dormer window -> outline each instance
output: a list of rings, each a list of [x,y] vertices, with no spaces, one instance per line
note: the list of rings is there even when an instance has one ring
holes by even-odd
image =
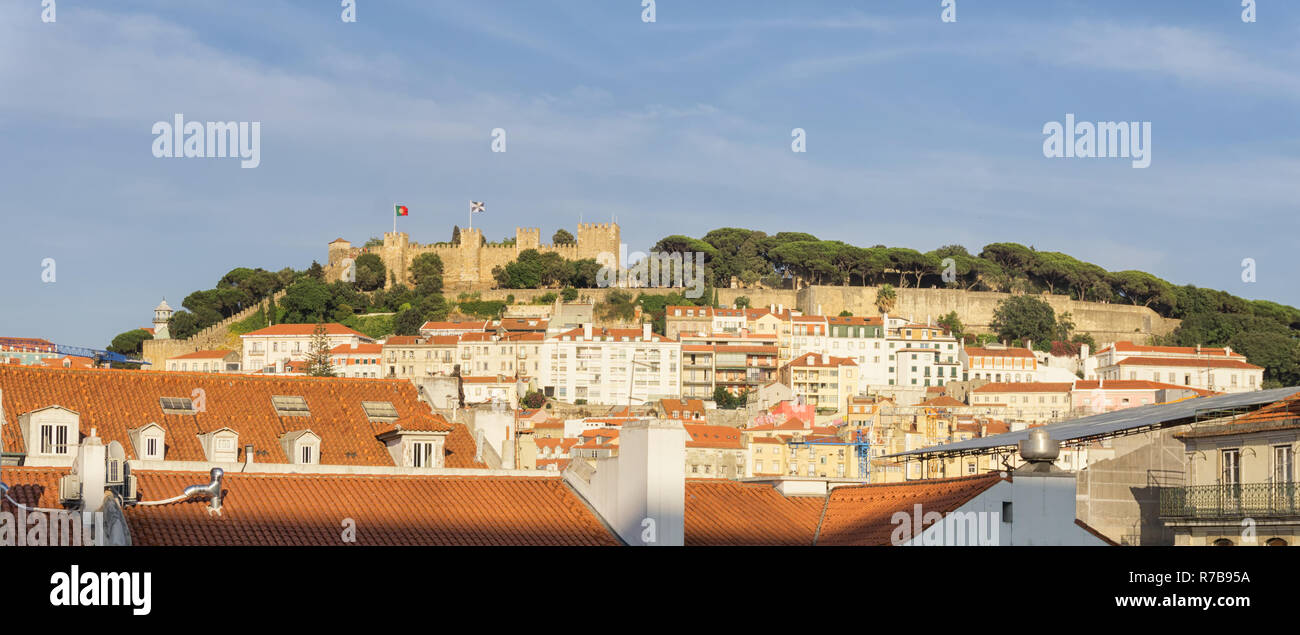
[[[142,460],[149,461],[161,461],[165,459],[165,430],[156,423],[150,423],[139,428],[128,431],[129,438],[135,448],[137,456]]]
[[[215,463],[233,463],[238,461],[238,433],[229,428],[220,428],[222,429],[199,435],[201,443],[208,461]]]
[[[287,433],[281,438],[282,448],[291,462],[301,465],[314,465],[320,463],[321,438],[310,430],[301,430]]]
[[[32,454],[52,457],[75,458],[79,441],[79,415],[75,412],[59,406],[51,406],[24,414],[19,417],[20,428],[25,437],[26,445]]]

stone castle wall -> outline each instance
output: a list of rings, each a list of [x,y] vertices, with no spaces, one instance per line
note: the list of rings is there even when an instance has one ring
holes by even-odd
[[[1098,343],[1128,340],[1140,343],[1148,342],[1151,336],[1169,334],[1180,324],[1180,320],[1162,317],[1147,306],[1077,301],[1062,295],[1043,294],[1036,296],[1051,305],[1057,315],[1069,311],[1078,331],[1091,334]],[[983,333],[991,332],[990,324],[998,304],[1012,295],[1005,293],[936,288],[896,288],[897,298],[892,315],[911,318],[916,321],[934,320],[955,310],[968,332]],[[819,312],[834,316],[844,309],[860,316],[879,315],[875,304],[878,287],[811,286],[797,291],[797,306],[807,313]]]
[[[328,280],[338,280],[344,272],[344,262],[366,253],[373,253],[379,256],[389,274],[386,286],[395,281],[411,286],[410,269],[415,257],[429,252],[438,255],[444,266],[444,287],[450,290],[487,290],[493,285],[492,269],[514,262],[522,251],[533,249],[543,253],[555,253],[569,260],[595,259],[605,265],[619,267],[620,229],[616,223],[583,223],[577,227],[576,244],[570,245],[541,244],[539,228],[516,228],[515,245],[484,245],[481,229],[461,229],[459,244],[443,243],[428,244],[412,243],[405,232],[385,232],[383,245],[372,247],[354,247],[347,241],[336,241],[329,246],[326,274]]]
[[[202,350],[240,350],[240,339],[229,331],[230,326],[247,318],[268,306],[269,300],[264,298],[259,303],[202,330],[187,339],[157,339],[143,341],[142,358],[151,364],[141,367],[148,370],[165,370],[165,359]],[[282,290],[272,295],[277,303],[284,297],[286,291]]]

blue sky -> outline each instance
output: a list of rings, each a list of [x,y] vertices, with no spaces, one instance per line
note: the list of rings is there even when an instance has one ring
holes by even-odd
[[[0,0],[0,264],[0,335],[44,337],[67,345],[104,346],[118,332],[147,324],[161,296],[174,305],[235,267],[302,268],[326,257],[326,243],[340,235],[359,243],[391,228],[391,203],[407,203],[412,213],[398,225],[420,243],[447,239],[473,199],[488,203],[476,222],[493,241],[512,234],[516,225],[540,227],[545,238],[580,221],[619,221],[630,250],[644,250],[667,233],[699,235],[722,225],[809,233],[850,242],[930,249],[957,242],[975,252],[991,241],[1013,241],[1070,254],[1113,270],[1139,268],[1172,280],[1300,306],[1294,256],[1300,196],[1300,3],[1259,0],[1257,23],[1242,23],[1240,0],[1181,2],[957,1],[957,23],[942,23],[939,1],[811,2],[658,0],[655,23],[642,23],[640,0],[478,2],[358,0],[357,23],[342,23],[339,2],[57,2],[57,23],[42,24],[40,0]],[[1042,156],[1043,125],[1070,112],[1080,121],[1151,121],[1152,166],[1134,170],[1125,159],[1049,159]],[[261,165],[242,170],[237,159],[156,159],[151,127],[176,113],[189,120],[261,122]],[[807,130],[807,153],[791,153],[791,129]],[[506,129],[507,153],[491,153],[491,129]],[[1258,282],[1241,282],[1241,260],[1256,259]],[[42,260],[55,258],[57,282],[42,283]]]

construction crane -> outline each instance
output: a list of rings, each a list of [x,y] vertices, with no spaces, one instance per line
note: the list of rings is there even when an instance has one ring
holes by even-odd
[[[119,353],[104,350],[55,344],[55,349],[58,354],[65,356],[81,357],[94,359],[97,364],[116,363],[146,365],[151,363],[143,360],[131,358]]]
[[[55,353],[61,356],[68,356],[94,359],[96,364],[114,363],[133,364],[150,364],[147,361],[131,358],[119,353],[104,350],[55,344],[47,340],[32,338],[0,337],[0,351],[7,349],[14,351],[46,353]]]

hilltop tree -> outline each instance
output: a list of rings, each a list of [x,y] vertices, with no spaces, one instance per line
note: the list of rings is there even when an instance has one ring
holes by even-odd
[[[1033,296],[1013,296],[1001,301],[995,310],[993,319],[990,325],[1000,338],[1006,341],[1032,340],[1034,347],[1043,350],[1050,350],[1051,342],[1058,332],[1059,327],[1053,308],[1046,302]]]
[[[153,335],[143,329],[135,329],[121,333],[114,337],[111,343],[106,350],[124,355],[137,357],[142,354],[143,342],[148,340],[155,339]]]
[[[562,245],[573,245],[577,243],[573,235],[562,227],[561,229],[557,230],[552,237],[552,243],[557,246]]]
[[[326,328],[324,323],[317,323],[313,333],[306,359],[306,372],[309,376],[318,377],[334,377],[330,352],[331,348]]]
[[[436,253],[427,252],[417,256],[412,260],[411,273],[417,293],[424,295],[441,293],[443,286],[444,266],[440,257]]]
[[[377,254],[365,253],[356,258],[355,262],[356,282],[357,288],[363,291],[372,291],[383,286],[387,275],[385,266]]]
[[[168,330],[169,336],[173,339],[186,339],[203,329],[195,315],[186,311],[176,311],[168,321]]]

